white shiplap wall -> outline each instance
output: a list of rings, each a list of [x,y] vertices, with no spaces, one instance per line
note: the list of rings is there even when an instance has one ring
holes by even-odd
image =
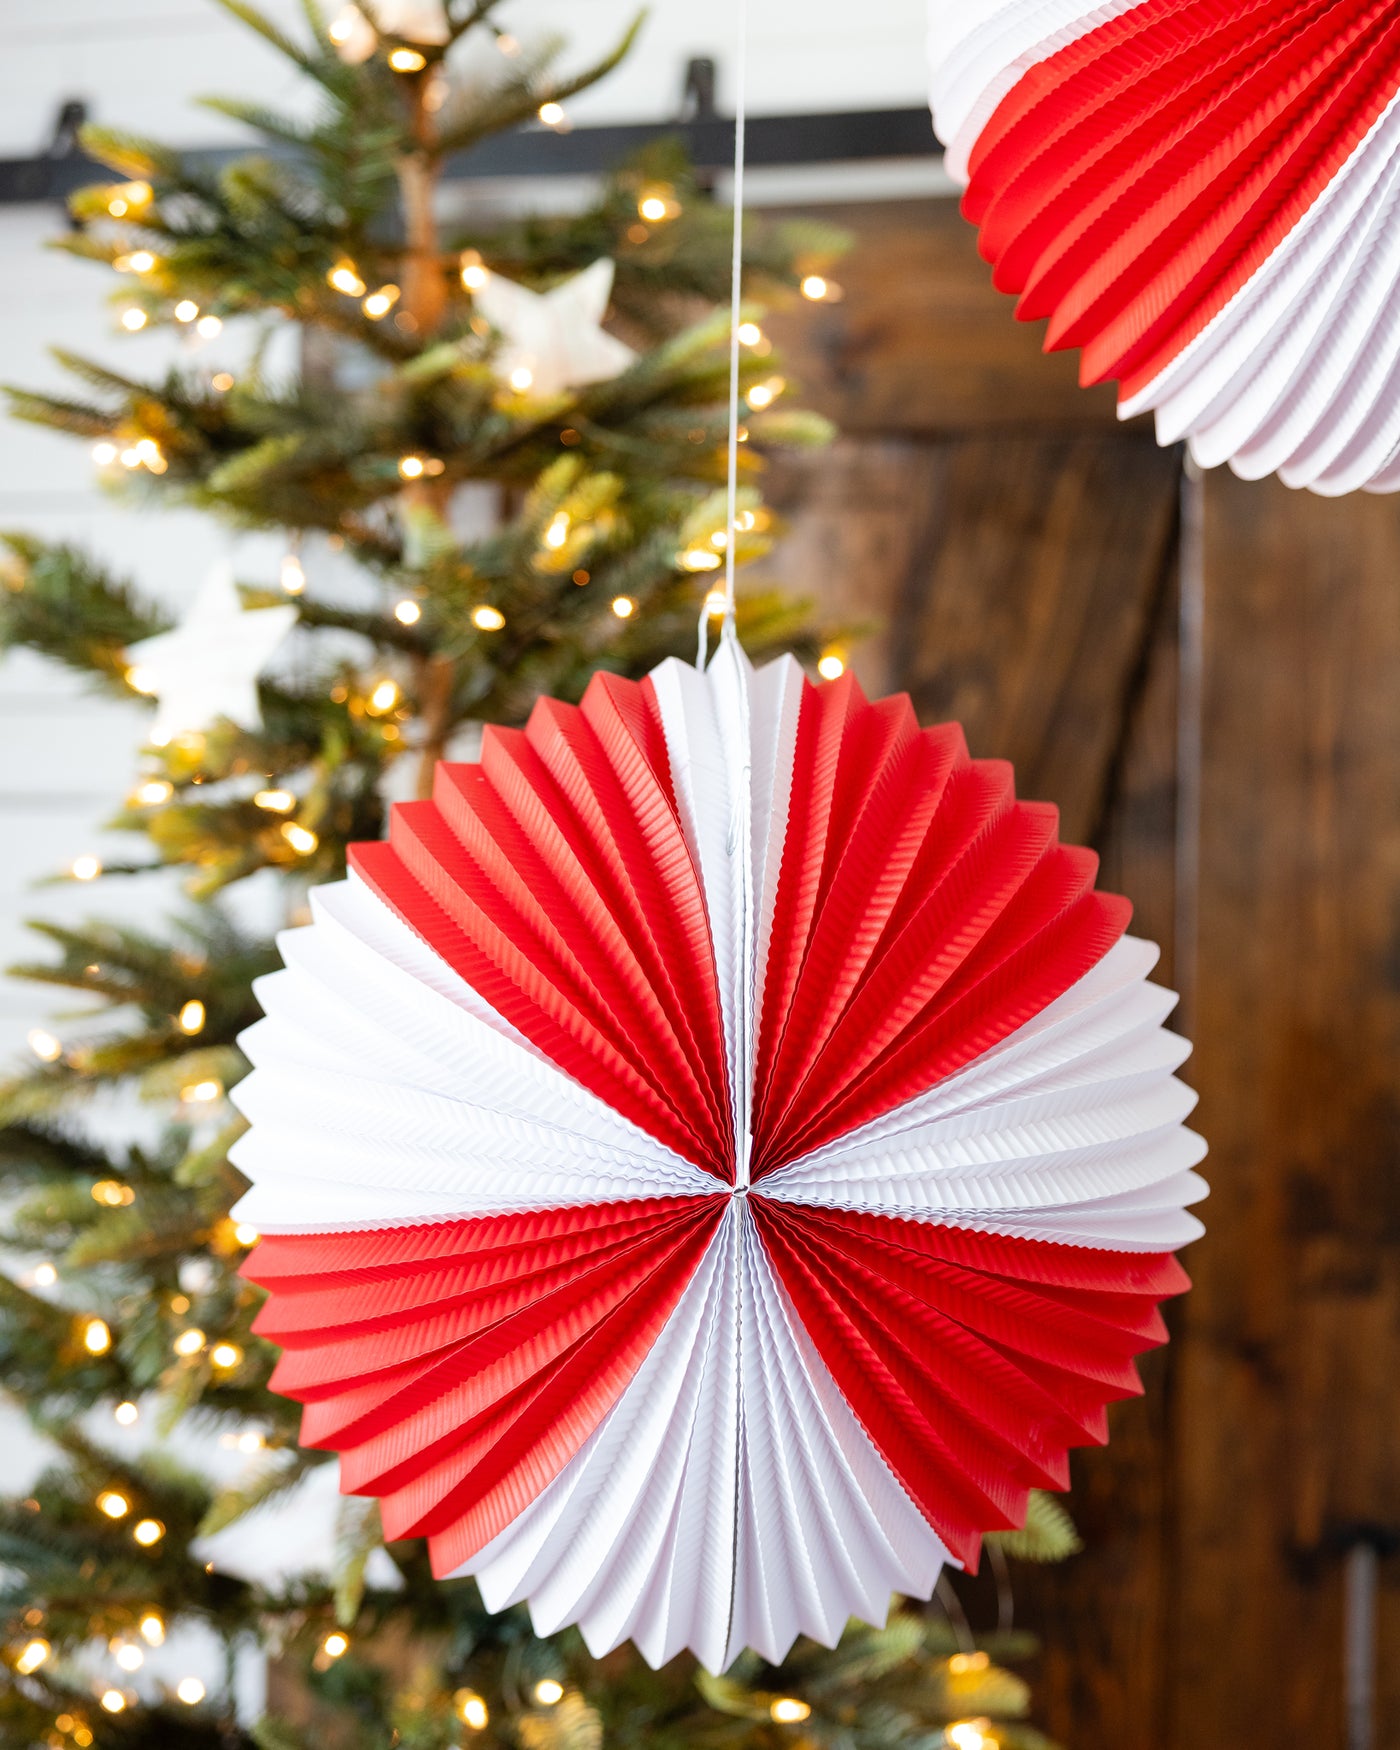
[[[284,101],[295,89],[280,59],[208,0],[44,0],[36,6],[0,0],[0,154],[19,154],[35,149],[47,135],[58,98],[86,97],[99,119],[188,145],[236,137],[229,124],[190,109],[193,97],[213,91]],[[917,105],[924,101],[924,0],[750,0],[750,107],[755,114]],[[721,67],[721,103],[728,102],[738,0],[653,0],[637,52],[612,78],[570,105],[579,121],[665,119],[674,113],[683,64],[693,55],[713,55]],[[577,65],[615,40],[639,9],[639,0],[507,0],[496,16],[523,41],[560,33],[574,46],[566,60]],[[294,0],[259,0],[268,15],[292,25],[299,14]]]

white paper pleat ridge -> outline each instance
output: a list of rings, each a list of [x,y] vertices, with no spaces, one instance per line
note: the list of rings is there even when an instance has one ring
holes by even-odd
[[[1142,4],[1144,0],[1100,0],[1094,5],[1081,0],[1013,0],[928,0],[927,52],[931,76],[931,105],[935,130],[945,146],[945,169],[958,184],[967,182],[969,155],[989,117],[1026,71],[1096,27]]]

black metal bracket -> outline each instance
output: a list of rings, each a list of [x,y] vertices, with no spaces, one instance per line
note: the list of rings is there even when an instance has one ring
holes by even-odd
[[[705,62],[693,61],[687,71],[687,115],[675,122],[581,126],[562,134],[532,126],[490,140],[448,161],[448,178],[547,177],[605,173],[652,140],[679,136],[699,171],[727,169],[733,158],[733,120],[707,112]],[[747,119],[746,161],[750,166],[775,167],[890,158],[937,158],[941,153],[926,107],[756,116]],[[0,205],[60,200],[92,182],[111,180],[112,173],[75,148],[81,107],[75,100],[63,106],[51,149],[35,157],[0,159]],[[246,155],[246,149],[205,149],[185,153],[191,165],[216,170]],[[709,70],[708,102],[713,100],[713,65]]]

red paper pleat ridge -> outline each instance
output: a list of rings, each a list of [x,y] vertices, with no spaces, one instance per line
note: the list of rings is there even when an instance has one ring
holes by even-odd
[[[1083,383],[1118,378],[1124,399],[1148,385],[1224,307],[1305,215],[1400,89],[1400,11],[1391,0],[1145,0],[1027,70],[990,117],[972,149],[964,211],[981,229],[980,246],[1000,289],[1019,294],[1018,316],[1049,319],[1046,350],[1080,346]]]
[[[823,687],[805,689],[799,721],[787,829],[769,939],[758,1033],[752,1166],[755,1183],[772,1170],[901,1105],[962,1068],[1036,1014],[1092,968],[1124,932],[1131,914],[1127,901],[1092,889],[1098,861],[1092,852],[1058,845],[1055,808],[1016,800],[1011,768],[1002,761],[972,761],[956,724],[920,731],[907,696],[869,703],[850,675]]]
[[[439,764],[431,800],[394,806],[388,843],[351,846],[350,867],[498,1012],[575,1079],[681,1156],[732,1183],[732,1120],[715,962],[701,883],[682,829],[652,685],[599,675],[578,707],[542,699],[523,732],[487,727],[480,764]]]
[[[284,1347],[270,1384],[303,1405],[302,1444],[339,1450],[343,1490],[380,1497],[386,1537],[428,1536],[435,1572],[450,1573],[514,1520],[574,1456],[630,1382],[691,1279],[723,1215],[727,1199],[719,1195],[572,1207],[353,1233],[265,1236],[245,1264],[243,1274],[272,1291],[253,1328]]]
[[[866,1433],[951,1553],[968,1567],[976,1567],[983,1532],[1023,1525],[1030,1488],[1066,1488],[1068,1449],[1107,1439],[1105,1404],[1141,1392],[1133,1357],[1167,1339],[1157,1302],[1190,1286],[1185,1273],[1171,1254],[1120,1253],[1038,1242],[859,1212],[798,1206],[756,1196],[750,1202],[754,1221],[797,1316]]]

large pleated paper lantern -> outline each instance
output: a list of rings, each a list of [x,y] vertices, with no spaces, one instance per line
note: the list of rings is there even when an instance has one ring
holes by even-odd
[[[1048,319],[1047,348],[1080,347],[1083,382],[1117,379],[1122,416],[1153,410],[1162,443],[1185,439],[1203,466],[1225,462],[1248,479],[1271,474],[1326,494],[1400,489],[1400,7],[1390,0],[929,0],[934,120],[999,288],[1019,295],[1019,316]]]
[[[1054,809],[1017,800],[1006,764],[971,760],[956,726],[920,731],[904,697],[868,704],[850,677],[814,689],[789,659],[755,673],[728,639],[706,673],[669,661],[641,684],[598,677],[579,708],[541,701],[524,732],[487,729],[480,764],[439,766],[433,800],[397,806],[387,842],[354,848],[349,880],[313,893],[314,922],[283,937],[285,967],[258,987],[267,1016],[243,1037],[254,1070],[235,1095],[252,1124],[234,1157],[254,1184],[237,1213],[264,1233],[247,1273],[271,1291],[257,1328],[285,1348],[272,1383],[304,1404],[303,1441],[340,1452],[343,1488],[380,1497],[388,1537],[427,1536],[439,1575],[475,1574],[491,1608],[528,1598],[541,1633],[575,1621],[596,1653],[631,1637],[656,1664],[687,1646],[718,1672],[747,1644],[777,1660],[800,1631],[832,1644],[851,1614],[882,1621],[891,1591],[928,1596],[944,1562],[975,1563],[981,1532],[1019,1524],[1032,1486],[1064,1487],[1068,1448],[1105,1438],[1105,1403],[1138,1390],[1133,1356],[1164,1338],[1156,1303],[1186,1286],[1172,1250],[1195,1236],[1201,1142],[1182,1125],[1194,1098],[1173,1075],[1188,1047],[1162,1026],[1174,998],[1146,981],[1156,951],[1125,936],[1127,903],[1095,891],[1093,854],[1058,844]]]

